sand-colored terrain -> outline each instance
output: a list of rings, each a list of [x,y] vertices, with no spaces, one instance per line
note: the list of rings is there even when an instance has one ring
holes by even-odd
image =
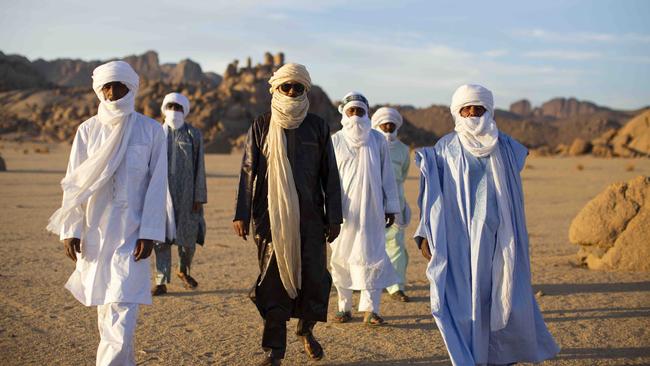
[[[612,182],[628,180],[640,174],[650,175],[650,160],[599,159],[582,158],[531,158],[523,174],[528,226],[531,239],[531,258],[534,289],[542,293],[538,300],[550,330],[562,348],[561,354],[547,365],[631,365],[650,364],[650,274],[596,272],[571,265],[577,248],[568,243],[567,233],[571,220],[587,202]],[[50,145],[48,154],[34,153],[46,145],[0,143],[0,151],[10,171],[0,173],[0,256],[2,263],[0,274],[0,365],[93,365],[98,338],[95,309],[83,307],[62,287],[73,268],[56,237],[47,234],[44,228],[48,217],[60,204],[61,192],[58,183],[64,174],[68,151],[66,145]],[[206,247],[197,250],[193,272],[200,284],[196,291],[184,290],[178,281],[173,281],[168,295],[154,299],[153,306],[142,306],[136,338],[137,362],[143,365],[252,365],[261,358],[260,337],[263,323],[246,295],[257,274],[255,250],[252,241],[245,242],[232,235],[231,224],[239,159],[237,155],[211,155],[207,158],[209,201],[206,210],[208,227]],[[410,258],[407,292],[414,301],[406,304],[393,302],[384,294],[382,312],[390,325],[372,330],[361,323],[359,313],[351,324],[318,324],[316,332],[327,354],[321,365],[397,365],[408,364],[449,365],[444,344],[429,313],[428,283],[424,275],[425,263],[414,244],[408,242]],[[300,344],[290,332],[286,365],[308,363]],[[406,188],[408,199],[416,214],[417,173],[413,167]],[[335,312],[336,295],[333,290],[330,302],[330,316]],[[413,222],[406,233],[410,236],[416,226]]]

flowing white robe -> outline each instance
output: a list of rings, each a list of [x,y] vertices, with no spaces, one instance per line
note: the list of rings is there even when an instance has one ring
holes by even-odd
[[[125,157],[110,182],[90,197],[86,204],[76,209],[84,211],[83,220],[66,223],[59,234],[61,239],[76,237],[81,239],[81,254],[77,254],[76,267],[65,286],[79,302],[87,306],[124,302],[128,303],[151,304],[151,296],[149,288],[150,274],[149,259],[134,261],[133,253],[137,239],[165,240],[167,176],[167,145],[162,127],[155,121],[133,111],[137,116],[133,124]],[[68,167],[68,175],[106,140],[112,127],[101,123],[95,116],[80,124],[72,146]]]
[[[400,203],[387,144],[381,133],[371,129],[368,144],[371,152],[370,159],[370,181],[365,182],[363,176],[359,171],[360,160],[357,155],[359,149],[349,146],[341,130],[332,136],[342,188],[342,204],[343,222],[339,236],[332,244],[331,262],[333,282],[337,287],[356,290],[381,289],[392,285],[398,282],[398,277],[386,253],[385,240],[385,213],[400,213]]]

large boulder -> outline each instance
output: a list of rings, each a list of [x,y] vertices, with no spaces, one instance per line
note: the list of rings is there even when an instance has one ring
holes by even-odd
[[[633,118],[619,130],[615,137],[611,141],[614,151],[620,156],[628,157],[639,156],[650,156],[650,109],[649,109]]]
[[[641,271],[646,272],[650,271],[650,177],[644,176],[639,176],[627,182],[612,184],[587,204],[572,221],[569,232],[569,242],[581,246],[578,255],[580,260],[591,269],[604,270]]]

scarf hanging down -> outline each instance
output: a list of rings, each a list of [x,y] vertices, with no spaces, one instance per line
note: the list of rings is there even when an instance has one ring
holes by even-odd
[[[455,121],[455,130],[463,147],[474,156],[481,158],[488,157],[495,187],[500,223],[497,230],[497,246],[494,254],[492,266],[492,283],[491,330],[496,331],[506,326],[511,312],[513,285],[513,272],[515,260],[515,247],[511,205],[513,201],[507,181],[507,172],[498,144],[499,131],[493,118],[494,112],[494,104],[492,92],[479,85],[463,85],[457,89],[453,96],[450,109]],[[462,117],[459,109],[470,105],[481,105],[487,110],[481,117]]]
[[[306,117],[309,107],[307,92],[311,87],[311,82],[309,74],[303,65],[289,63],[277,70],[269,81],[271,85],[270,91],[272,95],[271,108],[271,118],[264,151],[267,161],[268,205],[272,242],[281,281],[290,298],[295,299],[301,286],[301,265],[300,214],[299,200],[291,166],[287,156],[286,137],[283,129],[297,129]],[[293,98],[282,94],[276,89],[282,84],[290,81],[299,82],[305,86],[305,92],[299,96]]]
[[[109,182],[124,159],[133,124],[136,117],[134,112],[135,98],[139,85],[139,78],[130,65],[122,61],[113,61],[97,67],[93,72],[93,88],[100,101],[96,117],[100,123],[97,128],[104,126],[110,129],[109,136],[98,149],[89,152],[89,157],[75,169],[67,174],[61,182],[63,193],[63,201],[61,207],[50,217],[47,230],[59,235],[67,224],[80,221],[83,217],[82,205],[96,192]],[[101,90],[104,85],[110,82],[120,82],[126,85],[129,90],[125,96],[116,101],[110,101],[105,99]]]

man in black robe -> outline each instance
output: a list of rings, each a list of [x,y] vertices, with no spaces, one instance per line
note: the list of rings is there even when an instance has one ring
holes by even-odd
[[[341,194],[338,171],[328,125],[318,116],[308,113],[309,104],[307,96],[311,83],[308,72],[301,64],[287,64],[276,71],[270,80],[272,97],[271,110],[255,119],[249,130],[242,163],[235,217],[233,223],[236,234],[246,240],[251,220],[253,225],[252,235],[258,249],[260,274],[250,295],[264,320],[262,346],[267,353],[261,365],[280,365],[286,349],[286,322],[292,317],[299,319],[296,333],[303,342],[307,355],[314,360],[322,359],[324,352],[312,333],[316,321],[326,322],[330,290],[332,281],[327,266],[326,240],[331,243],[338,235],[342,221]]]

